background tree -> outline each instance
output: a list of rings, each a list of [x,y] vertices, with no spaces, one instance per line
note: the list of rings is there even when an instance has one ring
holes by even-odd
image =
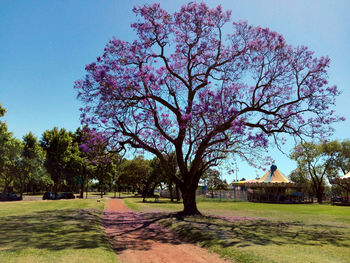
[[[306,169],[301,169],[301,167],[298,167],[292,171],[289,176],[289,178],[292,182],[299,183],[309,183],[310,181],[308,174]]]
[[[330,161],[330,165],[328,166],[328,170],[327,175],[329,180],[332,185],[333,193],[339,195],[339,193],[346,191],[346,195],[350,190],[350,184],[339,179],[339,177],[344,175],[350,171],[350,140],[345,140],[340,142],[336,140],[335,141],[331,141],[323,144],[323,149],[324,153],[333,157]]]
[[[14,180],[15,180],[19,173],[19,167],[18,165],[20,161],[20,154],[22,147],[21,142],[17,139],[13,138],[13,133],[9,132],[6,123],[0,120],[0,182],[3,187],[3,192],[9,192]],[[5,107],[4,109],[0,103],[0,118],[4,116],[6,112]]]
[[[131,186],[134,188],[136,188],[139,193],[142,194],[143,202],[147,196],[147,193],[150,181],[149,179],[151,176],[151,169],[149,161],[144,159],[141,155],[131,160],[126,160],[121,167],[120,180],[122,184]]]
[[[341,175],[345,175],[346,173],[350,172],[350,140],[345,140],[340,142],[336,141],[332,142],[337,145],[337,147],[334,151],[336,155],[334,158],[333,168],[334,166],[335,170],[337,168],[341,170]],[[329,152],[329,149],[325,149],[326,152]]]
[[[149,161],[149,165],[151,169],[149,177],[147,178],[145,182],[145,186],[143,195],[146,197],[149,196],[153,196],[154,194],[155,189],[163,183],[167,183],[168,179],[164,172],[160,164],[159,158],[155,157],[153,159]]]
[[[37,139],[33,134],[30,132],[23,137],[23,149],[21,153],[21,160],[18,164],[20,171],[19,175],[17,177],[18,184],[19,188],[20,196],[21,198],[23,196],[23,192],[26,184],[35,180],[39,181],[37,177],[45,176],[45,171],[42,170],[46,168],[44,168],[45,154],[39,143]]]
[[[106,46],[103,54],[97,61],[86,66],[87,74],[84,80],[77,81],[74,86],[85,106],[82,110],[82,123],[103,131],[118,150],[126,150],[129,146],[147,151],[158,157],[163,168],[169,174],[166,156],[175,151],[179,172],[174,179],[181,189],[184,206],[183,214],[198,214],[195,195],[199,180],[205,171],[217,165],[230,154],[238,155],[247,160],[258,160],[250,156],[258,154],[255,150],[268,147],[270,137],[277,144],[284,134],[299,137],[313,137],[319,134],[327,135],[331,132],[330,124],[338,120],[329,107],[334,104],[338,91],[336,87],[327,85],[327,70],[330,61],[328,57],[315,58],[312,52],[303,46],[294,48],[286,43],[282,36],[266,28],[249,26],[246,22],[233,23],[233,30],[225,37],[223,29],[230,20],[231,11],[224,12],[220,6],[212,9],[203,3],[199,4],[193,2],[181,7],[179,11],[171,14],[162,9],[159,4],[135,7],[133,10],[140,19],[132,25],[139,38],[131,43],[114,38]]]
[[[114,198],[116,198],[116,193],[119,189],[120,191],[120,186],[119,179],[121,171],[121,167],[123,163],[125,160],[122,156],[117,153],[112,153],[109,158],[111,160],[109,164],[108,170],[110,174],[110,191],[111,189],[114,193]]]
[[[177,201],[180,201],[180,196],[179,185],[177,184],[178,180],[175,178],[178,177],[179,179],[179,174],[178,176],[179,170],[177,165],[177,161],[176,154],[172,152],[166,156],[165,159],[168,169],[164,170],[162,167],[162,172],[163,174],[166,178],[166,182],[167,184],[171,202],[175,201],[174,200],[174,191],[176,196]],[[160,165],[160,160],[159,163]]]
[[[305,142],[298,145],[294,150],[291,155],[292,159],[297,161],[298,169],[299,173],[299,177],[308,177],[312,184],[313,191],[316,195],[318,203],[322,203],[324,190],[325,190],[327,176],[330,170],[329,169],[331,165],[333,158],[333,154],[326,154],[324,151],[325,143],[321,142],[317,144]]]
[[[21,162],[21,157],[22,145],[21,141],[15,138],[10,137],[6,142],[3,148],[3,154],[1,158],[2,165],[0,175],[3,182],[4,187],[3,188],[3,192],[13,192],[13,182],[17,179],[21,172],[20,166]]]
[[[328,172],[332,173],[332,177],[336,177],[344,175],[350,171],[350,140],[345,140],[340,142],[336,140],[332,141],[331,141],[323,143],[323,152],[333,157],[330,166],[329,165],[330,171]]]
[[[76,176],[77,180],[77,186],[80,187],[80,198],[83,198],[85,190],[88,193],[88,185],[89,179],[93,177],[93,172],[94,168],[92,164],[89,159],[91,159],[91,154],[89,149],[86,145],[86,141],[89,141],[88,129],[84,128],[78,128],[74,134],[73,143],[75,149],[74,154],[75,155],[71,156],[70,168]]]
[[[108,141],[106,137],[102,133],[91,130],[85,127],[83,130],[83,135],[82,139],[84,143],[79,146],[79,149],[84,153],[85,157],[85,161],[91,168],[92,177],[98,180],[100,193],[101,193],[101,198],[103,198],[104,191],[106,184],[110,181],[111,177],[111,170],[113,166],[107,150]]]
[[[227,190],[227,182],[221,179],[221,176],[219,171],[214,169],[209,169],[204,175],[202,178],[202,180],[204,180],[206,184],[207,188],[211,193],[212,198],[214,198],[214,191],[217,190]]]
[[[34,196],[37,192],[44,191],[48,191],[52,188],[54,184],[49,173],[47,171],[45,167],[41,167],[43,168],[34,173],[31,173],[28,179],[28,184],[27,182],[26,190],[27,192],[31,191]]]
[[[117,154],[113,153],[109,153],[106,158],[100,160],[96,162],[93,177],[98,180],[99,184],[99,188],[101,196],[101,199],[107,190],[112,191],[114,187],[110,187],[112,183],[115,188],[114,183],[115,185],[118,181],[120,174],[120,167],[121,163],[120,156]]]
[[[289,179],[293,182],[298,184],[302,184],[306,185],[307,189],[307,192],[309,196],[316,196],[316,192],[314,190],[313,183],[306,169],[302,169],[304,168],[298,166],[297,168],[292,171],[289,175]]]
[[[54,183],[54,191],[56,195],[62,184],[65,177],[65,170],[69,162],[72,155],[72,145],[73,137],[72,133],[65,130],[65,128],[59,129],[55,126],[52,130],[48,130],[43,133],[40,143],[42,147],[46,153],[46,159],[44,164]]]
[[[7,158],[7,154],[6,156],[7,151],[8,143],[12,135],[8,130],[6,123],[2,121],[0,121],[0,181],[2,188],[6,188],[4,186],[6,185],[4,180],[5,174],[5,165]],[[4,109],[0,103],[0,118],[4,116],[6,112],[5,107]]]
[[[6,111],[6,110],[2,105],[0,102],[0,117],[3,117],[5,115]]]

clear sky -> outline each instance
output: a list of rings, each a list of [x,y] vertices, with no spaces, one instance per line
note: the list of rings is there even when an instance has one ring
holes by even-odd
[[[84,67],[102,53],[105,43],[114,36],[123,40],[132,40],[135,36],[129,25],[136,19],[131,9],[134,5],[139,4],[158,2],[154,1],[80,0],[0,0],[0,102],[8,110],[5,119],[10,130],[19,138],[31,131],[40,138],[43,131],[58,126],[74,131],[79,125],[79,103],[76,98],[76,93],[73,89],[73,82],[84,76]],[[332,139],[350,139],[350,51],[350,24],[349,19],[350,1],[344,0],[292,0],[207,0],[207,4],[213,7],[220,4],[226,9],[232,10],[232,20],[247,20],[249,24],[267,27],[283,35],[290,45],[307,45],[317,56],[328,55],[331,59],[331,66],[329,70],[329,83],[337,85],[343,93],[338,99],[335,109],[338,114],[347,118],[345,122],[335,125],[336,133]],[[296,167],[295,163],[271,147],[270,155],[274,158],[279,169],[287,175]],[[240,162],[238,178],[252,178],[263,175],[263,171],[258,171]],[[177,10],[188,1],[176,0],[178,1],[160,1],[162,7],[171,12]],[[292,145],[287,145],[284,149],[289,154]],[[235,176],[224,175],[230,182]]]

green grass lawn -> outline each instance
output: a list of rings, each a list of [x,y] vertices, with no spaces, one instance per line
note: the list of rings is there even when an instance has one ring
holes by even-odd
[[[96,199],[80,200],[35,201],[5,202],[0,202],[0,262],[27,262],[34,263],[41,262],[45,263],[52,262],[65,262],[74,263],[82,262],[86,263],[93,262],[117,262],[117,258],[106,237],[103,230],[101,216],[104,205],[104,200],[98,203]]]
[[[290,263],[319,262],[350,263],[350,207],[341,207],[328,205],[308,204],[303,205],[275,204],[202,200],[198,200],[198,208],[206,217],[174,217],[162,220],[161,223],[171,228],[185,239],[199,244],[236,262],[285,262]],[[151,212],[156,211],[180,211],[183,207],[181,203],[171,203],[164,199],[160,199],[158,203],[150,202],[144,203],[138,198],[128,198],[124,201],[131,208],[137,211]],[[230,221],[225,218],[232,216],[248,217],[253,219],[242,221],[236,220]],[[208,215],[221,216],[222,218],[216,219]]]

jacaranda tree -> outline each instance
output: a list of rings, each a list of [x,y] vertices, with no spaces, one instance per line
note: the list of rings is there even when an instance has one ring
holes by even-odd
[[[200,178],[207,169],[216,165],[230,153],[246,158],[256,149],[267,147],[270,138],[279,143],[283,135],[292,135],[298,137],[313,136],[330,132],[330,124],[339,120],[329,108],[334,102],[339,90],[334,86],[327,86],[327,71],[330,61],[328,57],[316,58],[305,46],[293,47],[287,44],[281,35],[266,28],[249,26],[246,22],[231,23],[232,31],[227,35],[223,33],[224,28],[230,21],[230,11],[224,12],[220,6],[211,10],[206,4],[189,3],[176,12],[171,14],[161,8],[159,4],[139,6],[132,9],[140,19],[131,26],[136,31],[138,38],[132,42],[127,42],[114,38],[106,45],[103,55],[94,62],[86,66],[87,76],[74,84],[84,105],[81,116],[83,124],[105,132],[118,150],[126,150],[129,146],[150,152],[158,157],[164,169],[169,169],[166,163],[168,153],[175,152],[179,171],[175,179],[182,192],[184,207],[183,214],[198,214],[195,198],[195,192]]]
[[[79,150],[83,153],[85,157],[85,161],[87,165],[92,171],[93,178],[98,180],[101,197],[102,199],[104,193],[107,182],[110,182],[114,174],[117,173],[116,161],[118,156],[112,154],[107,152],[108,140],[102,133],[95,130],[91,130],[86,127],[83,130],[83,135],[82,142],[84,143],[79,146]]]

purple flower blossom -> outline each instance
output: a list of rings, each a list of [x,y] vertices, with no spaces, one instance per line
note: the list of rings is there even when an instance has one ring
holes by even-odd
[[[96,61],[86,66],[87,76],[82,80],[78,80],[75,84],[79,98],[85,106],[81,111],[81,122],[96,130],[87,130],[86,140],[80,149],[90,155],[89,160],[102,161],[102,156],[108,147],[112,147],[108,143],[113,142],[113,147],[122,150],[132,147],[145,150],[162,158],[171,152],[181,153],[177,159],[182,177],[190,174],[189,166],[204,170],[204,165],[214,166],[233,152],[244,159],[248,155],[257,156],[256,151],[268,147],[270,137],[274,138],[279,144],[283,144],[282,135],[300,137],[310,137],[332,133],[332,124],[345,119],[335,115],[332,109],[339,92],[336,86],[328,86],[327,71],[330,61],[328,57],[317,58],[306,46],[293,47],[287,44],[283,36],[266,28],[250,26],[246,21],[233,23],[233,32],[225,37],[218,33],[230,20],[231,12],[224,12],[221,7],[211,8],[203,3],[192,2],[185,5],[177,12],[169,13],[161,8],[159,4],[137,6],[133,9],[139,20],[131,26],[137,33],[137,41],[127,42],[114,38],[107,43],[103,53]],[[255,160],[260,158],[247,158],[249,160]]]

